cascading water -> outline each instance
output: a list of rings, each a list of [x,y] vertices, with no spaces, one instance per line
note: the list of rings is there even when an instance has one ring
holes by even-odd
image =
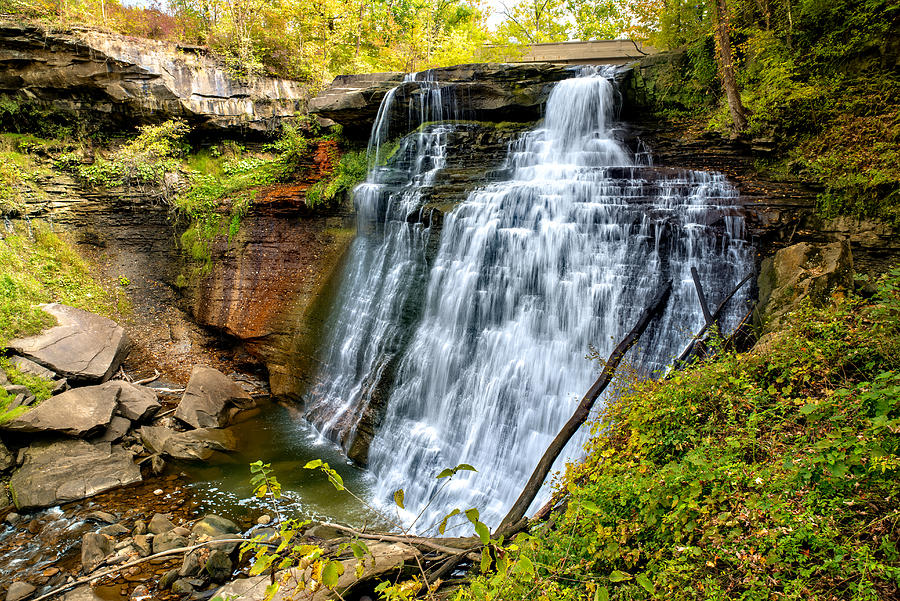
[[[371,444],[369,460],[379,497],[388,500],[395,489],[404,488],[413,517],[442,484],[433,477],[443,468],[467,462],[480,471],[459,473],[423,516],[416,529],[425,530],[452,507],[479,507],[483,522],[496,525],[523,485],[546,447],[596,376],[597,366],[584,358],[592,346],[604,357],[632,324],[662,280],[673,280],[673,291],[665,312],[631,355],[631,361],[649,374],[666,366],[703,322],[689,270],[696,266],[714,303],[752,268],[751,251],[743,241],[742,222],[736,211],[737,193],[719,174],[655,169],[642,165],[614,138],[614,87],[606,73],[588,69],[579,76],[557,84],[548,100],[544,124],[512,143],[505,164],[506,180],[477,190],[445,217],[438,253],[429,270],[423,254],[425,229],[405,221],[442,163],[442,149],[451,126],[435,126],[405,138],[402,149],[411,158],[393,169],[377,168],[356,194],[362,220],[380,224],[376,232],[361,233],[355,245],[334,318],[334,332],[309,415],[322,431],[335,433],[335,423],[358,416],[364,399],[386,365],[393,361],[384,421]],[[381,119],[372,134],[378,147],[384,138]],[[383,183],[385,175],[403,185]]]

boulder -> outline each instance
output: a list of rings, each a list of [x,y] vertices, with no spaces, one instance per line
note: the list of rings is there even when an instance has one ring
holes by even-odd
[[[237,441],[233,433],[224,429],[209,429],[203,428],[183,432],[179,432],[160,426],[145,426],[140,429],[141,442],[154,453],[165,455],[174,459],[193,461],[205,461],[212,457],[215,451],[229,452],[237,449]]]
[[[178,571],[179,576],[184,577],[194,577],[199,575],[202,569],[199,550],[195,550],[186,554],[183,560],[182,565]]]
[[[158,401],[156,392],[146,387],[121,381],[117,382],[120,388],[118,399],[119,403],[116,413],[132,421],[141,422],[152,418],[162,406]]]
[[[242,406],[251,405],[253,401],[249,394],[229,378],[217,370],[206,366],[194,366],[184,394],[175,412],[175,417],[195,428],[214,428],[223,426],[226,422],[226,410],[229,405]]]
[[[29,411],[7,422],[0,425],[2,429],[20,432],[35,433],[55,433],[73,436],[87,436],[104,431],[109,425],[117,405],[120,387],[118,383],[107,383],[101,385],[76,388],[48,399]]]
[[[90,586],[84,585],[86,586],[79,587],[65,594],[61,599],[61,601],[104,601],[104,599],[94,593]]]
[[[131,454],[119,447],[112,446],[108,443],[91,443],[80,440],[61,441],[37,443],[22,451],[24,464],[11,476],[9,487],[16,505],[20,509],[32,509],[52,506],[88,497],[111,489],[142,481],[140,471],[133,461]]]
[[[195,523],[191,531],[192,534],[199,537],[204,535],[212,538],[226,534],[235,534],[240,532],[240,528],[232,521],[216,515],[210,514]]]
[[[345,569],[334,589],[345,599],[358,582],[377,580],[380,576],[392,572],[415,558],[415,550],[408,545],[401,543],[374,542],[367,545],[372,556],[366,560],[362,575],[357,579],[356,572],[357,559],[353,558],[341,561]],[[270,578],[269,574],[236,580],[217,590],[213,596],[225,599],[236,598],[246,601],[263,601],[266,597],[266,587]],[[279,572],[275,579],[288,578],[298,582],[305,576],[298,568]],[[307,598],[311,601],[322,601],[333,598],[334,594],[323,586]],[[294,587],[282,587],[270,601],[287,601],[291,599]],[[306,577],[312,575],[307,572]]]
[[[188,546],[188,539],[179,535],[172,530],[168,531],[154,536],[152,544],[153,552],[154,554],[173,549]]]
[[[222,550],[217,549],[211,551],[203,569],[212,581],[220,583],[227,581],[231,575],[233,570],[233,565],[228,553]]]
[[[150,533],[156,535],[171,531],[175,528],[175,524],[166,516],[164,514],[156,513],[151,519],[148,527]]]
[[[107,442],[115,442],[121,439],[128,431],[131,427],[131,421],[127,418],[116,415],[114,415],[111,420],[100,440]]]
[[[32,595],[35,591],[36,587],[24,581],[16,581],[9,585],[6,597],[6,601],[21,601]]]
[[[152,542],[149,536],[145,534],[139,534],[134,536],[133,546],[137,551],[140,557],[144,557],[149,556],[152,552]]]
[[[37,335],[13,340],[7,345],[10,350],[52,370],[72,382],[93,383],[106,381],[115,371],[128,352],[129,341],[124,329],[110,319],[79,309],[56,303],[39,305],[43,310],[56,318],[58,324]]]
[[[775,330],[784,315],[797,309],[802,301],[807,298],[812,302],[818,304],[825,302],[832,291],[838,288],[851,289],[853,284],[853,260],[849,244],[846,240],[825,244],[799,243],[782,249],[762,262],[758,279],[759,291],[759,301],[765,334]]]
[[[84,573],[89,573],[102,564],[105,558],[113,552],[114,546],[112,539],[100,533],[94,532],[89,532],[84,535],[82,539],[81,554],[81,562]]]
[[[9,359],[9,363],[20,372],[27,375],[31,375],[51,381],[57,379],[57,374],[43,366],[23,357],[14,356]]]

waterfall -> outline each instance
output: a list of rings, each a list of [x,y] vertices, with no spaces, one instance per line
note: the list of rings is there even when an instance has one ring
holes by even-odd
[[[450,509],[478,507],[484,522],[494,527],[514,500],[547,446],[595,378],[599,365],[584,358],[592,347],[604,358],[632,325],[662,280],[673,280],[673,291],[665,312],[629,356],[630,363],[649,376],[664,369],[703,322],[689,270],[696,266],[712,303],[717,301],[752,268],[752,253],[744,238],[736,191],[721,174],[652,168],[616,140],[615,91],[609,72],[592,68],[557,84],[549,97],[543,124],[511,143],[504,167],[507,179],[476,190],[445,217],[438,250],[430,267],[423,256],[428,229],[406,221],[440,168],[451,125],[433,125],[404,138],[400,151],[405,153],[391,168],[375,167],[369,181],[356,192],[362,222],[333,319],[333,331],[309,416],[321,431],[334,435],[338,422],[357,419],[378,381],[387,375],[382,424],[376,430],[368,456],[379,499],[388,502],[394,489],[404,488],[411,519],[442,485],[434,476],[444,468],[467,462],[479,471],[459,473],[423,515],[416,529],[424,531]],[[382,146],[384,122],[373,127],[374,145]],[[587,437],[585,432],[567,450],[574,457]],[[446,104],[434,96],[418,110]]]

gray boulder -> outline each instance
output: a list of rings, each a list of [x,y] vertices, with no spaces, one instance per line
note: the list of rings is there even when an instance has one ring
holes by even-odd
[[[233,565],[228,553],[222,550],[211,550],[203,569],[213,582],[223,583],[228,580],[233,570]]]
[[[121,439],[128,431],[131,427],[131,421],[124,417],[118,415],[114,415],[111,420],[100,440],[107,442],[115,442]]]
[[[175,524],[166,516],[164,514],[156,513],[151,519],[148,526],[150,533],[157,535],[173,530],[175,528]]]
[[[77,388],[50,398],[23,414],[1,425],[2,429],[26,433],[49,432],[75,436],[87,436],[103,431],[109,425],[118,401],[119,387],[118,383],[107,383],[100,385]]]
[[[32,585],[23,581],[14,581],[9,587],[6,597],[6,601],[21,601],[32,595],[37,588]]]
[[[184,432],[177,432],[171,429],[159,426],[145,426],[140,429],[141,442],[152,452],[170,457],[174,459],[193,461],[205,461],[214,455],[214,451],[229,452],[237,449],[237,439],[229,430],[201,428]]]
[[[195,366],[183,396],[175,413],[175,417],[195,428],[216,428],[226,424],[226,410],[229,405],[244,407],[252,405],[253,401],[249,394],[229,378],[217,370],[206,366]]]
[[[113,552],[114,548],[114,541],[101,533],[89,532],[84,535],[82,539],[81,556],[82,569],[85,573],[89,573],[102,564],[105,558]]]
[[[61,599],[61,601],[104,601],[104,599],[95,594],[89,586],[86,585],[75,589],[65,594]]]
[[[13,340],[7,345],[10,350],[50,369],[71,381],[78,382],[104,382],[115,372],[128,352],[129,340],[123,328],[111,320],[83,310],[56,303],[40,305],[43,310],[56,318],[58,324],[37,335]]]
[[[31,375],[42,378],[46,380],[56,380],[57,374],[43,366],[36,363],[24,357],[14,356],[9,359],[9,363],[19,371],[24,374]]]
[[[116,413],[132,421],[139,422],[149,419],[155,415],[162,406],[158,401],[156,392],[146,387],[136,385],[121,381],[116,381],[120,388],[118,399],[119,403]]]
[[[0,472],[4,471],[14,466],[15,462],[15,458],[5,445],[0,440]]]
[[[91,443],[80,440],[66,440],[62,441],[37,443],[22,451],[24,464],[11,476],[9,486],[14,502],[19,509],[30,509],[47,507],[85,498],[111,489],[142,481],[140,471],[133,461],[131,454],[120,447],[115,447],[107,443]]]
[[[153,539],[152,546],[154,554],[169,550],[188,546],[188,539],[171,530],[161,534],[155,535]]]

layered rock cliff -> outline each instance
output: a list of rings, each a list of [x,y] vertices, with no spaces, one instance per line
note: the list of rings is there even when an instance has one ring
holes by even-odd
[[[58,113],[64,112],[83,118],[103,121],[104,126],[130,127],[137,124],[182,117],[197,127],[215,130],[267,130],[277,118],[292,116],[303,109],[308,96],[306,88],[299,82],[269,77],[238,78],[199,48],[179,48],[173,44],[80,28],[58,31],[19,21],[0,20],[0,94]]]

